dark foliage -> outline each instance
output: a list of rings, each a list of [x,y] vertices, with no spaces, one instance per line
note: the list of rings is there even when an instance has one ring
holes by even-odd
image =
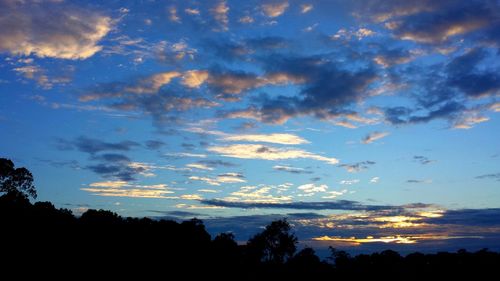
[[[211,239],[202,222],[197,219],[181,222],[140,218],[124,218],[107,210],[89,210],[77,218],[68,209],[57,209],[51,202],[37,202],[32,204],[23,192],[4,192],[0,199],[0,272],[2,280],[17,280],[26,277],[62,277],[69,280],[76,279],[127,278],[179,280],[199,278],[219,280],[298,280],[426,280],[438,277],[453,278],[473,277],[476,281],[495,274],[500,265],[500,254],[485,249],[474,253],[460,250],[456,253],[443,253],[431,254],[413,253],[404,257],[396,252],[388,250],[370,255],[359,255],[352,257],[344,251],[331,248],[331,257],[324,261],[319,260],[312,248],[305,248],[296,253],[297,238],[292,232],[290,224],[285,220],[274,221],[262,232],[254,236],[244,245],[238,245],[232,233],[222,233]]]

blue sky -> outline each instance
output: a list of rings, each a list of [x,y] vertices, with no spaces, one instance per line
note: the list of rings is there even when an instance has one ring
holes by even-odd
[[[80,214],[89,208],[109,209],[125,216],[153,216],[181,219],[202,217],[211,231],[233,231],[242,242],[275,217],[288,216],[304,244],[372,250],[378,247],[451,248],[459,246],[500,248],[500,146],[499,55],[500,5],[498,1],[110,1],[2,1],[0,5],[0,154],[33,171],[40,199]]]

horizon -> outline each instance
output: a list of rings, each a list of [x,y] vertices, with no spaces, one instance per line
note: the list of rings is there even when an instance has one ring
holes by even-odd
[[[17,167],[25,167],[33,173],[39,201],[49,201],[78,215],[89,209],[108,209],[123,216],[203,220],[212,235],[230,231],[243,242],[274,220],[286,216],[303,244],[322,250],[332,246],[357,253],[393,249],[403,252],[490,248],[500,251],[500,51],[500,2],[492,0],[474,1],[338,1],[218,1],[24,1],[0,0],[0,107],[0,158],[10,158]]]

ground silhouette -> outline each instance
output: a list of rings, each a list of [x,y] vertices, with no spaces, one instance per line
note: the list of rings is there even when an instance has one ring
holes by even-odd
[[[321,261],[312,248],[304,248],[297,252],[297,239],[289,223],[284,219],[272,222],[261,232],[250,238],[246,244],[238,246],[232,233],[221,233],[212,239],[201,220],[195,219],[182,222],[144,218],[124,218],[111,211],[90,209],[77,218],[69,209],[59,209],[49,202],[30,202],[29,197],[36,195],[31,174],[27,169],[21,168],[16,169],[10,160],[0,158],[0,274],[4,277],[15,274],[13,279],[20,279],[24,276],[61,276],[67,279],[82,278],[104,278],[133,277],[177,280],[199,278],[221,280],[294,280],[298,279],[317,280],[417,280],[433,278],[454,278],[495,276],[500,268],[500,254],[486,250],[471,252],[460,250],[455,253],[445,253],[429,254],[415,253],[403,256],[391,250],[370,254],[363,254],[351,257],[347,252],[331,248],[331,257]],[[23,176],[10,176],[20,169]]]

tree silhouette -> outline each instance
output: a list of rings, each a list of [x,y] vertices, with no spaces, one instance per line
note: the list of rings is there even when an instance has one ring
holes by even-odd
[[[33,176],[31,172],[27,169],[23,167],[21,168],[15,168],[14,164],[10,159],[0,158],[0,192],[4,192],[8,194],[15,195],[21,195],[24,197],[31,197],[36,199],[37,193],[35,187],[33,183]]]
[[[290,224],[285,219],[274,221],[269,226],[268,224],[263,232],[256,235],[249,240],[247,244],[248,252],[253,258],[263,262],[281,264],[291,257],[292,257],[296,250],[296,245],[298,241],[297,237],[292,233]]]

